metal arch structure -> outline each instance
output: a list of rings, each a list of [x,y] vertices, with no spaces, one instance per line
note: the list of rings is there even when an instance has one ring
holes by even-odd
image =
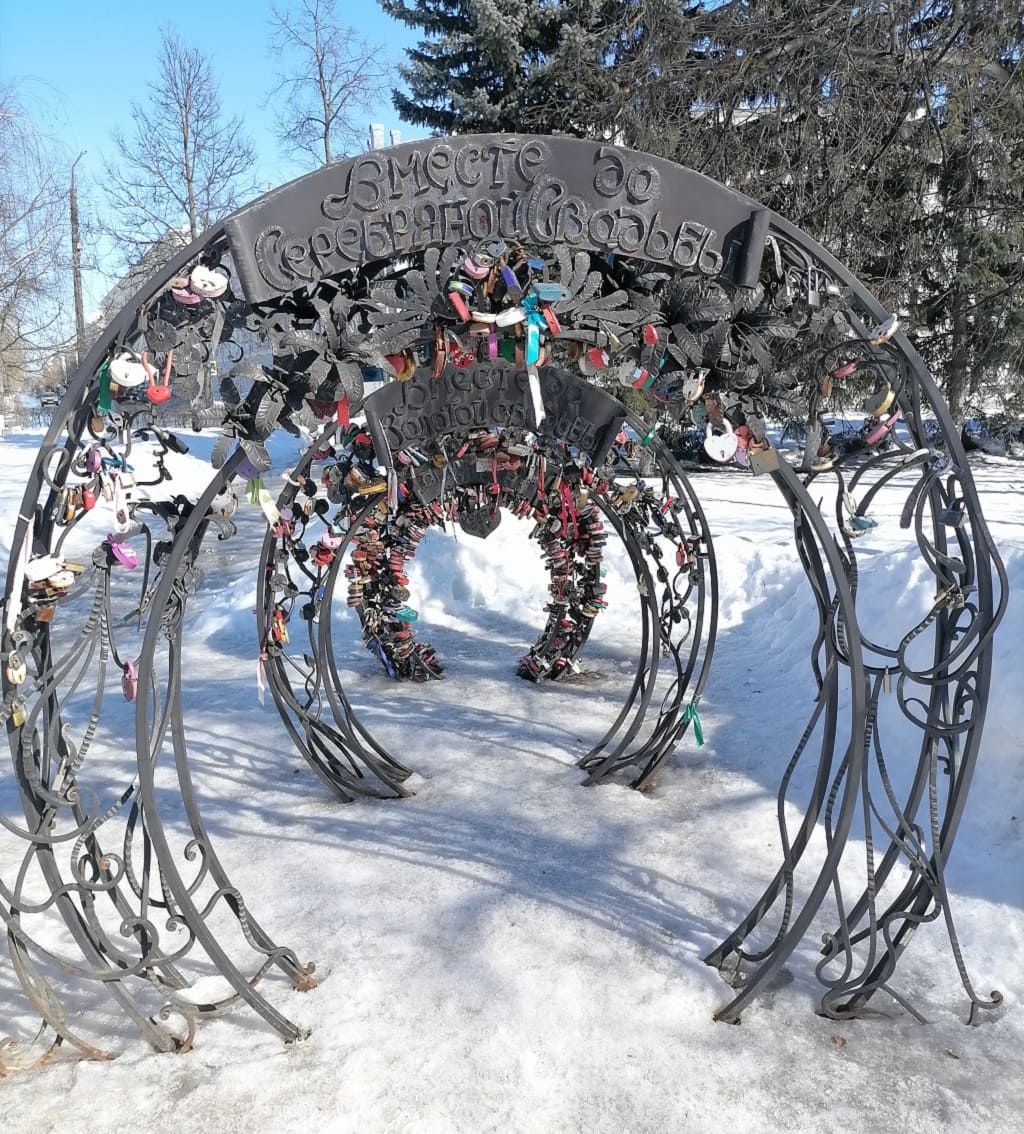
[[[622,775],[641,788],[700,730],[698,702],[708,683],[719,615],[712,529],[693,483],[650,422],[659,416],[702,431],[708,459],[772,479],[793,516],[794,541],[818,622],[807,653],[808,725],[779,755],[780,863],[744,918],[707,957],[735,989],[718,1018],[735,1022],[821,918],[831,919],[817,971],[825,1014],[857,1015],[881,992],[916,1012],[893,980],[896,963],[920,923],[943,917],[973,1018],[1000,1000],[974,991],[957,944],[944,875],[980,747],[995,629],[1005,605],[1005,582],[955,427],[921,359],[870,294],[826,251],[760,205],[685,168],[625,149],[565,138],[470,136],[408,144],[343,161],[268,194],[206,233],[158,272],[104,331],[81,366],[43,442],[18,516],[3,603],[3,712],[11,753],[0,816],[0,897],[9,965],[25,995],[21,1034],[0,1044],[0,1067],[29,1066],[67,1046],[90,1058],[113,1054],[100,1025],[108,995],[160,1051],[188,1048],[203,1018],[246,1004],[289,1041],[301,1034],[261,981],[274,972],[298,990],[315,985],[314,969],[258,922],[213,847],[189,759],[190,724],[183,697],[189,611],[210,542],[233,539],[240,494],[262,507],[268,523],[258,563],[259,672],[296,747],[339,798],[403,796],[409,772],[358,719],[337,666],[331,606],[355,607],[365,644],[391,678],[436,681],[445,669],[434,648],[416,637],[406,570],[426,529],[453,524],[484,538],[503,517],[529,523],[551,578],[545,623],[517,675],[531,681],[572,679],[605,600],[600,568],[608,536],[620,539],[640,596],[640,652],[620,710],[603,739],[579,759],[589,784]],[[872,625],[869,581],[856,550],[882,500],[891,499],[928,599]],[[268,438],[277,428],[313,437],[276,498],[267,490]],[[184,421],[221,428],[204,480],[176,476]],[[764,429],[770,415],[806,418],[808,446],[798,467],[779,456]],[[820,429],[830,404],[863,398],[866,426],[852,444]],[[625,387],[644,397],[651,412],[637,417],[614,395]],[[626,423],[643,439],[630,454],[616,441]],[[222,978],[216,996],[202,990],[211,972]],[[390,379],[367,397],[366,376]]]

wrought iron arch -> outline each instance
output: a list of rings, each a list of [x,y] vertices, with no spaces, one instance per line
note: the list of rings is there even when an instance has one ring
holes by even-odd
[[[1005,583],[955,427],[921,359],[874,298],[826,251],[758,204],[681,166],[621,148],[564,138],[493,136],[430,140],[357,156],[271,192],[209,231],[155,274],[98,338],[66,394],[41,447],[17,520],[3,612],[3,706],[21,815],[1,815],[5,870],[0,891],[10,961],[42,1030],[4,1063],[29,1062],[67,1043],[89,1057],[109,1054],[84,1011],[69,1015],[61,991],[88,984],[106,990],[159,1050],[189,1047],[201,1019],[245,1002],[288,1040],[301,1032],[256,985],[275,968],[300,990],[315,984],[313,970],[260,926],[212,847],[191,773],[181,690],[189,599],[202,585],[203,541],[232,539],[241,483],[268,518],[258,569],[259,669],[296,748],[340,798],[403,796],[409,772],[358,718],[336,665],[330,607],[343,601],[357,610],[365,643],[394,679],[438,679],[444,661],[414,633],[405,568],[427,528],[453,523],[484,537],[504,515],[529,520],[551,577],[546,624],[517,672],[529,681],[571,679],[605,600],[599,567],[609,534],[621,541],[640,596],[640,649],[633,678],[609,732],[579,760],[589,784],[625,773],[642,788],[700,725],[698,703],[708,681],[719,613],[712,531],[693,483],[672,453],[671,432],[699,428],[708,460],[772,478],[794,517],[794,537],[820,623],[808,659],[817,695],[779,783],[781,862],[748,914],[708,957],[737,990],[718,1017],[734,1021],[797,947],[833,890],[836,924],[821,953],[822,1011],[855,1014],[880,990],[906,1003],[891,981],[896,961],[920,922],[944,916],[972,1014],[999,1001],[974,992],[957,947],[943,875],[981,743],[994,631],[1005,605]],[[872,527],[871,507],[893,493],[935,590],[934,603],[879,639],[865,628],[856,540]],[[914,770],[897,789],[885,761],[879,704],[889,691],[918,748]],[[175,475],[184,424],[219,427],[209,480],[200,485]],[[261,481],[271,462],[265,442],[277,428],[312,437],[276,499]],[[883,830],[884,849],[869,847],[862,892],[848,902],[839,878],[857,822]],[[806,419],[808,444],[797,467],[781,458],[765,427],[770,416]],[[866,427],[852,440],[822,433],[823,413],[841,398],[864,397]],[[815,768],[799,824],[785,818],[799,761]],[[194,974],[211,963],[232,990],[210,1003],[199,995]],[[641,418],[614,395],[626,387],[652,410]],[[824,832],[824,854],[807,855],[814,832]],[[134,760],[118,759],[134,730]]]

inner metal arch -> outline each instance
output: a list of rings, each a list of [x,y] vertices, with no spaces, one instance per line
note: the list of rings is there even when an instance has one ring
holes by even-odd
[[[332,445],[333,428],[308,451],[275,504],[281,519],[269,526],[261,554],[259,605],[266,680],[288,729],[313,769],[346,801],[359,795],[401,794],[410,770],[382,748],[358,719],[337,668],[329,610],[343,599],[358,611],[366,645],[390,677],[431,681],[444,673],[433,647],[413,638],[416,615],[403,571],[426,529],[458,523],[464,531],[485,535],[504,513],[535,524],[533,532],[547,558],[552,579],[547,623],[517,671],[526,680],[571,680],[602,602],[599,568],[604,519],[623,542],[641,595],[641,648],[621,706],[608,730],[579,761],[590,785],[631,767],[631,786],[644,788],[690,727],[709,669],[717,605],[713,552],[705,518],[688,479],[660,441],[650,451],[659,469],[660,491],[627,468],[581,468],[564,444],[542,434],[531,444],[482,430],[472,442],[465,434],[444,435],[421,444],[415,464],[400,452],[399,503],[389,506],[382,484],[346,493],[365,433],[348,431],[348,444]],[[498,467],[503,444],[523,453],[527,466]],[[339,501],[336,508],[318,507],[315,491],[317,477]],[[586,576],[579,587],[568,582],[571,559]],[[655,723],[644,727],[656,690],[661,698]],[[445,458],[440,484],[429,452]],[[381,608],[382,599],[400,608],[390,617]],[[318,456],[316,477],[311,472],[314,455]]]
[[[1005,582],[955,426],[919,356],[885,311],[834,258],[781,218],[725,187],[658,158],[579,140],[511,135],[430,140],[358,156],[272,192],[207,232],[154,275],[94,343],[51,424],[27,486],[15,529],[3,608],[3,714],[12,756],[0,814],[0,903],[12,966],[26,998],[1,1055],[5,1069],[53,1057],[65,1043],[89,1058],[111,1055],[101,1004],[108,994],[158,1050],[188,1048],[202,1019],[244,1001],[289,1040],[302,1033],[256,985],[272,969],[298,989],[313,986],[313,970],[258,923],[211,845],[187,751],[187,620],[207,547],[235,538],[234,510],[245,492],[268,518],[258,569],[259,663],[290,736],[319,775],[340,797],[405,795],[409,770],[382,748],[354,713],[337,669],[330,627],[316,613],[351,597],[345,562],[407,563],[408,536],[433,508],[481,536],[499,513],[528,509],[536,524],[559,513],[544,542],[558,612],[521,665],[527,678],[564,679],[585,654],[588,618],[601,616],[589,515],[624,543],[641,594],[642,650],[614,726],[580,761],[590,784],[623,774],[643,788],[699,726],[698,699],[708,692],[719,610],[711,532],[693,484],[670,454],[671,431],[699,429],[708,459],[771,478],[793,515],[795,546],[818,620],[806,663],[813,689],[807,727],[779,768],[780,864],[738,926],[706,957],[736,989],[720,1018],[735,1020],[821,918],[830,923],[818,968],[823,1012],[860,1014],[881,990],[918,1015],[893,980],[897,961],[922,921],[944,919],[973,1019],[1000,999],[975,992],[957,944],[944,875],[979,751],[996,627],[1005,606]],[[394,627],[405,603],[395,570],[386,596],[356,588],[364,636],[397,676],[436,678],[440,661]],[[857,553],[877,523],[899,534],[911,601],[881,618],[872,601],[870,559]],[[278,498],[271,494],[269,438],[278,430],[314,437]],[[772,447],[765,420],[805,420],[804,458],[794,466]],[[188,426],[220,429],[206,473],[187,463]],[[861,405],[866,424],[854,438],[828,431],[828,413]],[[616,448],[623,422],[642,440],[629,457]],[[613,396],[626,388],[646,406],[642,419]],[[311,663],[284,639],[301,625]],[[651,426],[656,411],[669,421],[664,437]],[[388,379],[367,398],[363,381]]]

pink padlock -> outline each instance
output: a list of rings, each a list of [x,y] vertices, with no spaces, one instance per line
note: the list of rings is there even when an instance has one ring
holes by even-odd
[[[899,407],[885,419],[878,423],[868,434],[865,442],[869,445],[877,444],[902,418],[902,412]]]
[[[110,550],[116,560],[129,570],[138,567],[138,556],[134,549],[127,543],[119,539],[115,533],[109,533],[107,539]]]
[[[178,303],[182,305],[196,305],[203,302],[203,296],[197,294],[186,288],[177,288],[171,287],[171,292],[172,298]]]
[[[130,702],[136,700],[138,685],[138,679],[134,662],[129,661],[124,664],[121,681],[122,693],[126,700]]]
[[[490,266],[485,266],[478,263],[469,256],[464,261],[463,268],[467,275],[471,278],[479,280],[484,278],[489,274]]]

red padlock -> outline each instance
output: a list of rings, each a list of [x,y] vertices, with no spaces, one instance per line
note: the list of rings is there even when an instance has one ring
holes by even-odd
[[[169,378],[172,365],[173,349],[167,355],[161,382],[157,381],[156,373],[148,362],[147,353],[143,352],[141,358],[142,364],[146,371],[149,382],[146,393],[151,403],[156,404],[164,404],[170,399],[172,392],[169,385]]]

